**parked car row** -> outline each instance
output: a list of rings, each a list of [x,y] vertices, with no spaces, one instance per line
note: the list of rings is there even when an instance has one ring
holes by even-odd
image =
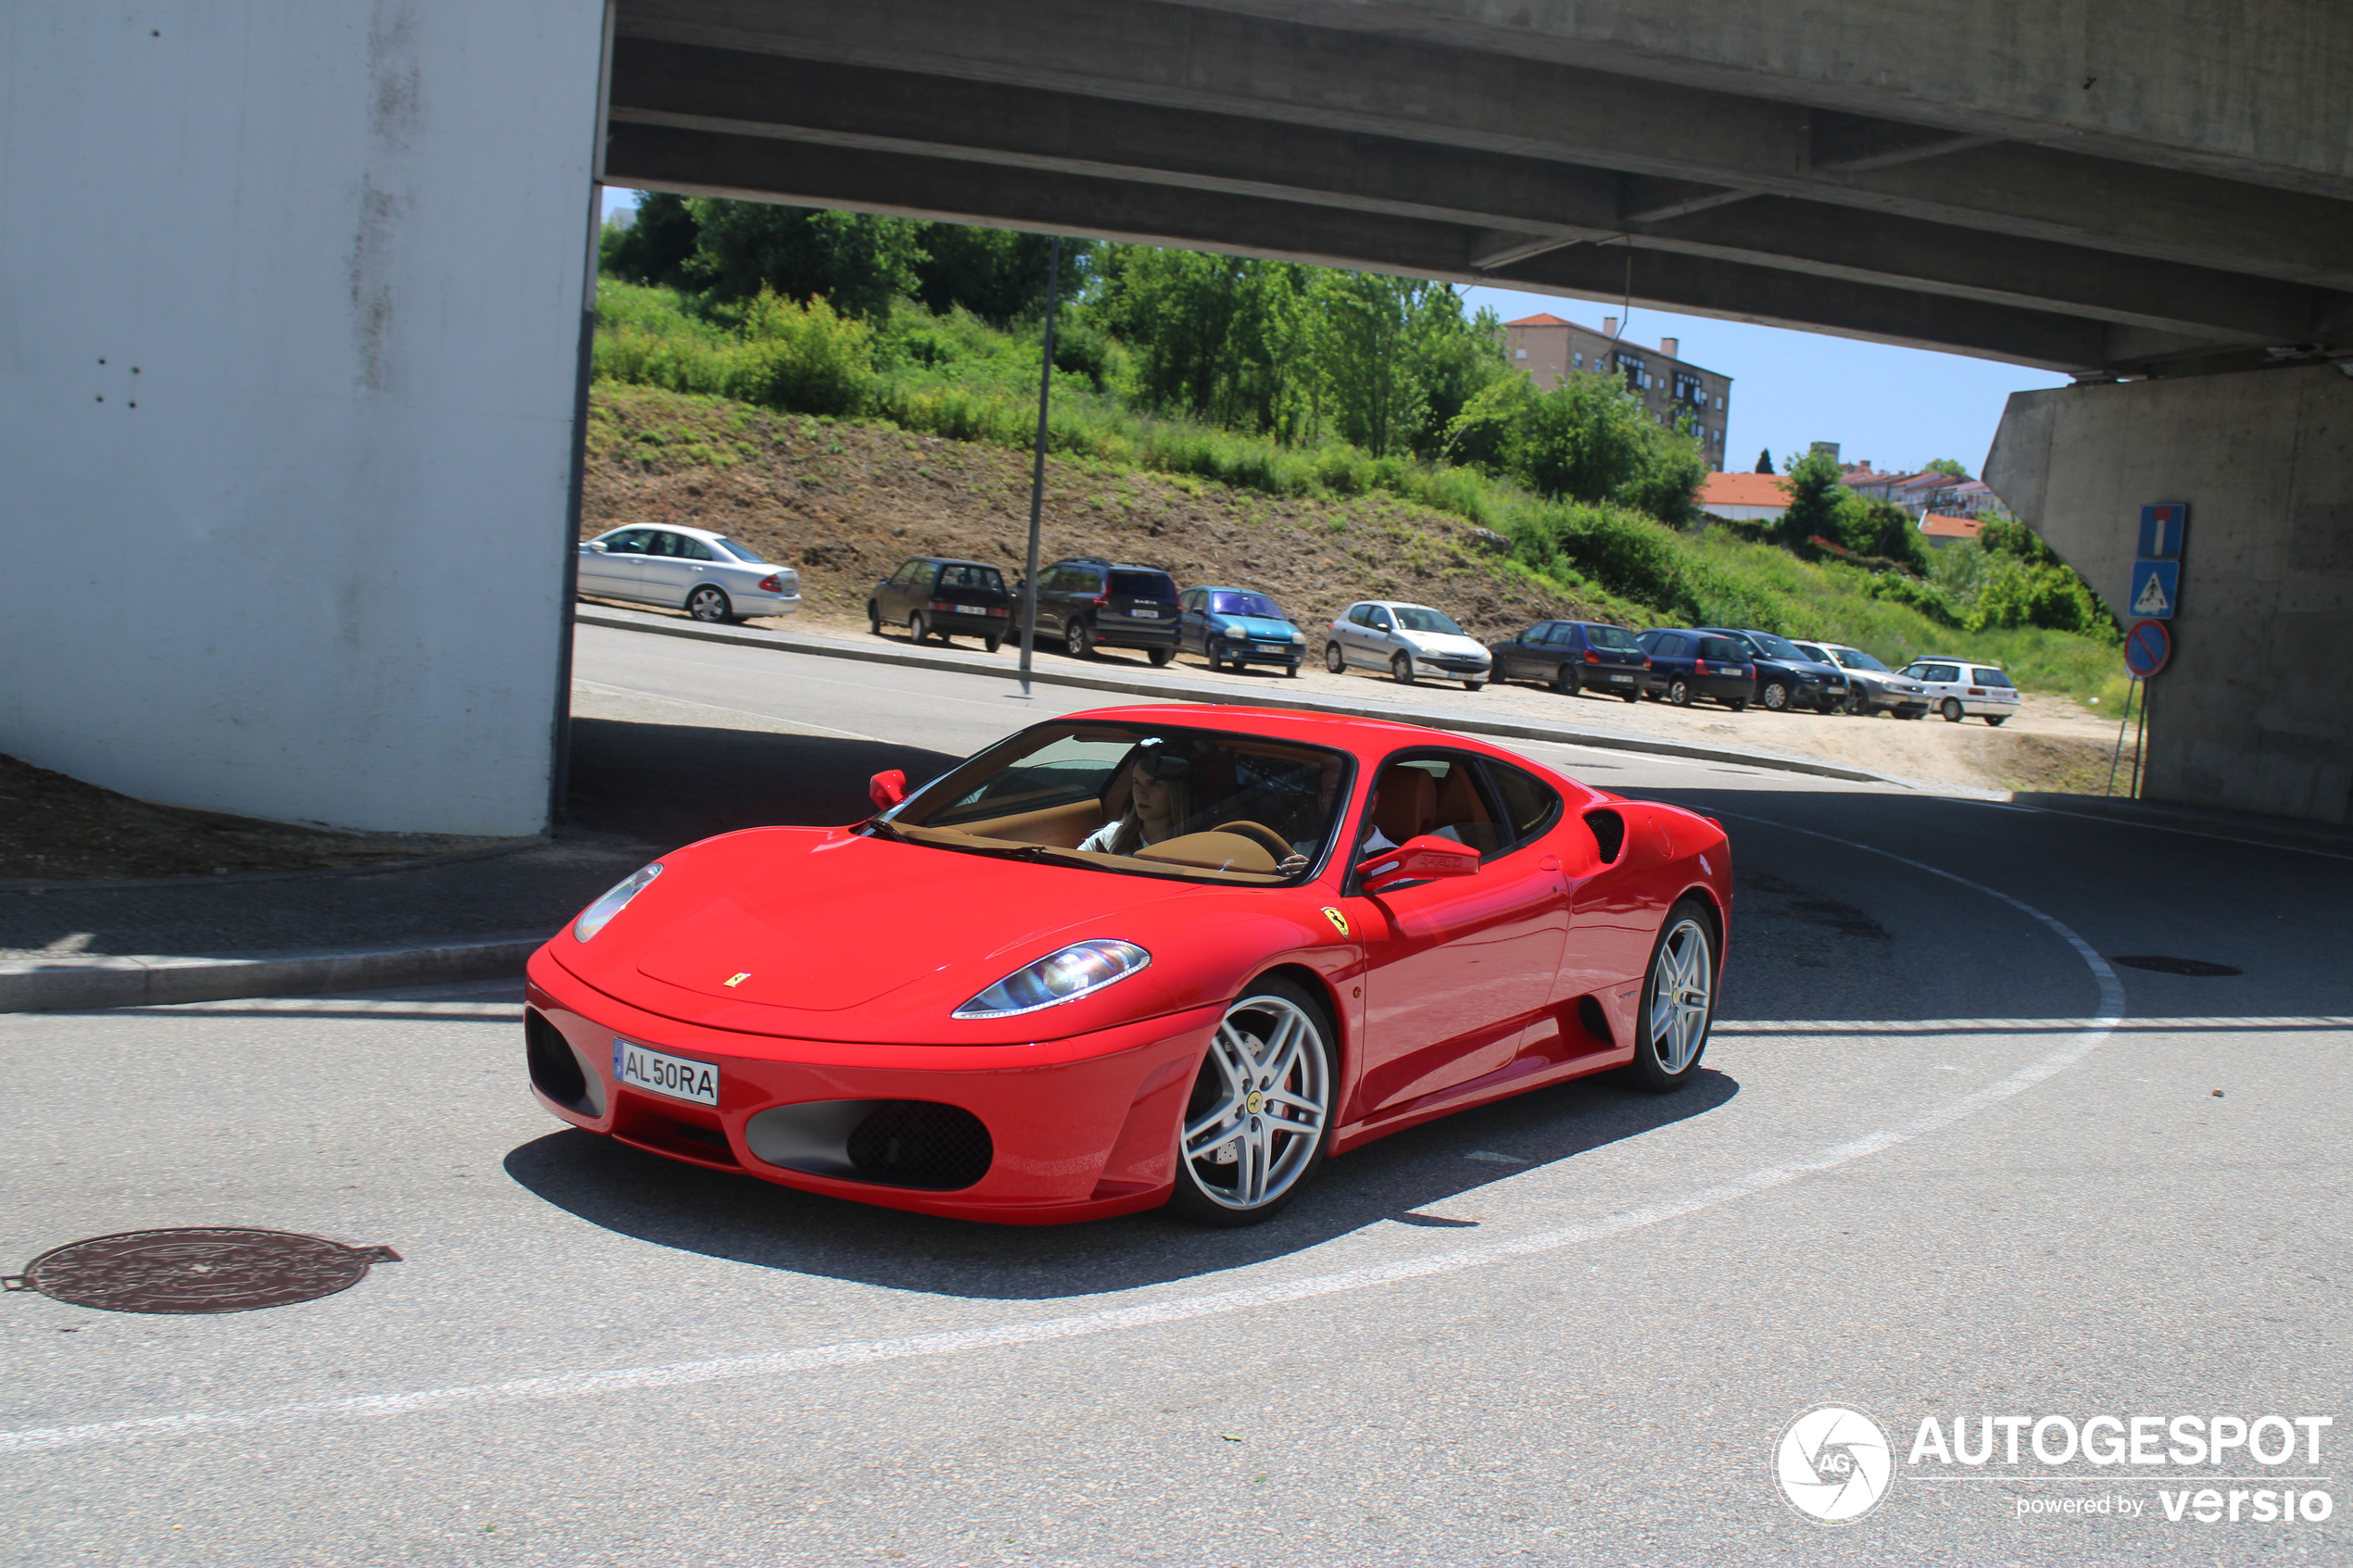
[[[1571,696],[1588,692],[1634,702],[1647,696],[1680,707],[1705,699],[1730,707],[1921,718],[1933,709],[1954,723],[1974,714],[1997,726],[2018,709],[2017,689],[1998,666],[1939,655],[1916,660],[1899,673],[1846,644],[1793,641],[1763,630],[1723,627],[1655,628],[1637,634],[1607,623],[1568,620],[1541,621],[1491,649],[1436,608],[1403,601],[1366,600],[1351,605],[1327,630],[1323,661],[1335,675],[1353,668],[1386,673],[1403,684],[1443,679],[1478,692],[1491,680],[1535,682]],[[1037,635],[1083,659],[1099,647],[1140,648],[1159,667],[1187,650],[1218,668],[1273,665],[1295,676],[1306,654],[1308,640],[1268,595],[1245,588],[1206,585],[1182,590],[1160,569],[1083,556],[1055,561],[1039,573]],[[987,563],[916,556],[875,587],[867,607],[870,630],[903,625],[912,638],[977,636],[991,653],[1018,632],[1023,589]]]

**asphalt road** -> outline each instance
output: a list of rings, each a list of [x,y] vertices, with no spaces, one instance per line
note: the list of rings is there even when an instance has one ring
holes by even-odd
[[[1788,774],[1530,745],[1529,753],[1614,789],[1704,806],[1731,827],[1742,888],[1720,1021],[1700,1080],[1663,1099],[1589,1080],[1417,1129],[1343,1158],[1273,1224],[1207,1234],[1153,1216],[1039,1231],[973,1226],[843,1204],[646,1158],[557,1125],[524,1094],[512,987],[0,1019],[15,1135],[0,1147],[0,1260],[139,1226],[237,1224],[310,1232],[403,1254],[338,1297],[253,1313],[169,1318],[97,1312],[18,1293],[0,1309],[0,1541],[23,1563],[551,1563],[2343,1562],[2352,1556],[2347,1173],[2353,861]],[[1033,717],[1097,704],[1088,693],[736,651],[614,633],[582,636],[579,673],[611,760],[635,760],[610,809],[660,804],[668,757],[681,837],[772,802],[774,819],[852,815],[875,758],[952,758]],[[2291,1461],[2143,1465],[2035,1462],[1906,1463],[1923,1419],[2094,1417],[2334,1417]],[[1894,1442],[1894,1479],[1865,1518],[1826,1528],[1784,1501],[1772,1456],[1792,1420],[1824,1403],[1870,1415]],[[2256,1523],[2255,1492],[2327,1493],[2326,1522]],[[2243,970],[2199,979],[2111,961],[2150,955]]]

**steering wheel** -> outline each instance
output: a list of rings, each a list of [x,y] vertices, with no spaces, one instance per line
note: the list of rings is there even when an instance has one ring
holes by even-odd
[[[1247,820],[1236,820],[1219,824],[1212,831],[1237,834],[1250,839],[1269,852],[1278,864],[1298,853],[1290,842],[1265,825]]]

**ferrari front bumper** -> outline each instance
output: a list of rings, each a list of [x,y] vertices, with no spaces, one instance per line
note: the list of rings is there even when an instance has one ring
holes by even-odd
[[[544,1107],[573,1124],[676,1160],[748,1173],[780,1185],[887,1207],[1000,1223],[1052,1224],[1156,1207],[1172,1189],[1178,1118],[1222,1010],[1214,1004],[1066,1039],[999,1047],[894,1046],[799,1040],[704,1028],[641,1010],[585,985],[541,953],[530,960],[527,1024],[533,1092]],[[704,1105],[619,1081],[614,1071],[616,1047],[625,1044],[717,1068],[717,1105]]]

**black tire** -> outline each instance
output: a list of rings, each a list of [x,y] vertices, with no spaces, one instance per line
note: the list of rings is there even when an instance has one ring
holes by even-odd
[[[878,603],[871,600],[867,606],[870,633],[879,635],[882,631],[882,620]]]
[[[1304,989],[1283,979],[1264,979],[1247,987],[1225,1015],[1247,1049],[1255,1045],[1287,1052],[1286,1035],[1295,1022],[1298,1054],[1282,1068],[1279,1085],[1253,1085],[1246,1099],[1219,1068],[1228,1029],[1222,1023],[1199,1071],[1179,1123],[1177,1173],[1167,1206],[1170,1213],[1201,1225],[1228,1228],[1259,1223],[1283,1210],[1313,1178],[1326,1157],[1336,1119],[1338,1064],[1332,1024],[1322,1002]],[[1312,1135],[1267,1130],[1280,1124],[1272,1103],[1259,1098],[1274,1085],[1321,1105]],[[1270,1180],[1280,1180],[1279,1188],[1256,1202],[1241,1200],[1246,1158],[1254,1148],[1263,1149]],[[1230,1128],[1230,1141],[1208,1146],[1198,1159],[1188,1150]],[[1234,1156],[1221,1164],[1214,1156],[1230,1148]],[[1186,1138],[1188,1128],[1202,1129],[1195,1140]]]
[[[1290,678],[1296,678],[1300,673],[1300,666],[1296,662],[1285,666],[1285,675]]]
[[[1576,667],[1565,662],[1557,668],[1553,684],[1555,691],[1562,696],[1574,697],[1581,693],[1581,674]]]
[[[1965,716],[1962,706],[1957,699],[1948,697],[1942,702],[1939,710],[1941,715],[1946,721],[1957,724],[1962,722]]]
[[[1646,972],[1635,1025],[1636,1051],[1627,1073],[1633,1086],[1650,1093],[1666,1093],[1682,1087],[1697,1072],[1711,1027],[1718,978],[1717,926],[1712,909],[1697,897],[1686,897],[1671,908],[1662,923]],[[1662,1013],[1658,995],[1662,983],[1690,982]]]
[[[1665,699],[1671,707],[1689,708],[1693,701],[1693,692],[1690,681],[1686,678],[1678,676],[1669,678],[1666,685]]]
[[[1071,657],[1086,659],[1094,657],[1095,641],[1091,629],[1086,621],[1080,619],[1072,619],[1064,627],[1065,650]]]
[[[1393,678],[1401,684],[1410,685],[1415,684],[1416,677],[1413,659],[1409,654],[1400,651],[1392,656],[1390,662],[1390,671]]]
[[[1985,722],[1992,727],[2000,727],[2006,721],[2008,715],[1984,715]]]
[[[1482,689],[1486,682],[1471,680],[1466,680],[1462,683],[1466,691],[1475,693]]]
[[[909,618],[908,626],[910,639],[912,644],[920,645],[926,641],[930,633],[926,619],[922,612],[912,612]]]
[[[1337,643],[1327,643],[1325,652],[1325,665],[1328,672],[1336,675],[1345,673],[1346,662],[1342,651]]]
[[[1642,698],[1642,695],[1639,688],[1622,694],[1623,700],[1629,703],[1639,703]]]
[[[984,638],[984,650],[991,655],[999,651],[1002,638],[997,635],[988,635]]]
[[[1847,702],[1847,710],[1851,715],[1867,718],[1872,716],[1873,710],[1868,696],[1859,690],[1851,690]]]
[[[1157,647],[1148,650],[1149,662],[1155,668],[1165,667],[1170,663],[1174,654],[1174,649],[1170,647]]]
[[[1757,700],[1768,711],[1782,712],[1789,709],[1791,701],[1791,689],[1785,682],[1776,680],[1767,682],[1760,689]]]
[[[730,623],[736,620],[726,593],[714,584],[705,583],[694,588],[688,596],[686,604],[686,612],[696,621],[707,623]]]
[[[1736,713],[1743,712],[1749,704],[1748,699],[1730,699],[1726,705],[1730,710]]]

